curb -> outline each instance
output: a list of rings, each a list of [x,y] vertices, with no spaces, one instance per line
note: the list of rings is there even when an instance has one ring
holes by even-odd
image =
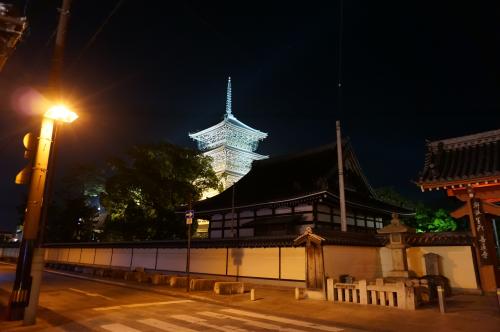
[[[49,269],[45,269],[45,272],[68,277],[90,281],[108,284],[116,286],[139,290],[144,291],[170,296],[186,298],[198,301],[210,302],[213,304],[222,305],[226,305],[225,302],[197,295],[193,295],[179,292],[160,289],[156,289],[138,285],[131,284],[127,283],[103,279],[89,277],[75,274],[62,272]]]

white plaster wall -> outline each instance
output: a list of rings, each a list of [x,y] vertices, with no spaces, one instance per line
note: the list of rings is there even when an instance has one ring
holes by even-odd
[[[81,251],[83,249],[79,248],[70,248],[69,250],[68,257],[67,261],[73,263],[79,263],[80,259]]]
[[[93,264],[94,262],[95,249],[93,248],[83,248],[81,254],[80,263],[85,264]]]
[[[200,273],[218,274],[223,275],[226,273],[226,255],[227,251],[224,247],[219,249],[191,249],[190,266],[190,271]]]
[[[242,228],[244,229],[240,229],[239,232],[240,237],[249,237],[254,236],[254,228]]]
[[[294,248],[285,248],[281,248],[281,279],[298,280],[305,280],[305,248],[301,247]]]
[[[70,248],[59,248],[57,261],[62,262],[66,262],[68,261],[69,249]]]
[[[278,248],[234,248],[229,249],[228,266],[228,275],[235,275],[252,277],[271,278],[279,278],[279,255]]]
[[[423,255],[430,253],[434,253],[439,255],[440,271],[443,275],[449,279],[451,287],[455,288],[472,289],[477,289],[478,287],[476,280],[471,247],[467,246],[430,246],[428,247],[412,247],[407,249],[408,265],[409,270],[419,277],[425,275],[425,261]]]
[[[344,246],[324,246],[323,249],[324,254],[325,272],[327,277],[338,279],[340,275],[345,274],[354,276],[356,280],[365,279],[373,279],[382,276],[382,270],[378,247]]]
[[[2,254],[6,257],[9,257],[14,258],[18,257],[19,253],[19,248],[4,248],[4,253]]]
[[[113,249],[109,248],[96,248],[94,264],[99,265],[110,265],[111,263],[112,253]]]
[[[186,249],[175,249],[166,248],[162,249],[159,249],[158,253],[157,270],[163,270],[184,272],[186,271]]]
[[[213,238],[221,238],[222,236],[222,231],[220,230],[212,230],[210,234],[210,237]]]
[[[113,253],[111,261],[111,265],[114,266],[126,267],[130,267],[132,255],[132,249],[130,248],[113,248]]]
[[[156,264],[156,253],[157,249],[155,248],[134,248],[133,251],[132,264],[132,268],[138,267],[142,267],[148,269],[154,269]]]
[[[45,254],[45,260],[48,261],[57,261],[59,256],[58,250],[60,249],[54,248],[47,248]]]

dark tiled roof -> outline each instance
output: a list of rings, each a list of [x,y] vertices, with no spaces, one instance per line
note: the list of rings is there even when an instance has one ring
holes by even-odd
[[[336,144],[331,144],[316,149],[297,154],[281,157],[275,157],[264,160],[254,161],[251,171],[234,185],[234,204],[236,208],[241,207],[273,203],[285,202],[296,199],[314,199],[316,195],[323,195],[328,192],[334,196],[338,196],[338,176]],[[366,204],[372,207],[382,207],[394,212],[395,207],[377,200],[373,191],[362,171],[352,149],[351,145],[347,142],[343,142],[344,166],[344,172],[347,202]],[[232,196],[233,188],[231,187],[218,195],[196,203],[194,207],[196,211],[203,212],[230,208],[232,204]]]
[[[204,248],[249,247],[260,247],[293,246],[293,241],[296,237],[296,235],[285,235],[281,236],[271,236],[261,237],[218,239],[191,239],[191,248]],[[76,243],[52,243],[44,244],[44,247],[49,248],[65,248],[69,247],[80,248],[187,248],[187,240],[167,240],[165,241],[145,241],[123,242],[98,242]]]
[[[472,245],[472,240],[470,234],[465,232],[444,232],[440,233],[431,233],[411,234],[407,235],[406,240],[407,244],[414,246],[433,246],[460,245],[467,246]]]
[[[293,240],[300,235],[269,236],[258,237],[222,239],[209,239],[191,240],[191,248],[213,248],[256,247],[274,247],[278,246],[287,247],[293,246]],[[388,237],[383,235],[372,233],[329,231],[320,230],[314,233],[324,238],[323,245],[342,245],[365,246],[384,246],[388,241]],[[70,247],[77,248],[186,248],[186,240],[171,240],[169,241],[145,241],[104,243],[106,242],[73,243],[43,244],[47,248],[66,248]],[[446,232],[442,233],[406,234],[406,242],[411,246],[470,246],[472,242],[470,234],[463,232]],[[15,247],[10,245],[2,245],[2,247]]]
[[[437,141],[427,143],[427,150],[425,161],[424,168],[419,177],[418,184],[455,182],[463,180],[470,181],[492,177],[500,177],[500,130],[496,130],[478,134]]]

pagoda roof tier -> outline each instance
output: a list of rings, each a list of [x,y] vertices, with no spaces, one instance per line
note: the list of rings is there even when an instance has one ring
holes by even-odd
[[[203,150],[210,149],[223,145],[228,145],[238,147],[244,146],[254,151],[256,150],[258,141],[265,139],[268,134],[250,127],[240,121],[233,114],[226,114],[223,120],[217,124],[201,131],[188,134],[191,138],[199,142],[199,148]]]
[[[215,125],[195,133],[190,133],[189,136],[198,142],[198,148],[201,150],[209,150],[224,145],[236,147],[248,151],[256,151],[259,141],[264,139],[267,137],[267,133],[262,132],[251,127],[238,120],[232,113],[232,94],[231,79],[229,76],[227,84],[226,107],[226,112],[222,121]]]
[[[213,158],[214,160],[214,170],[217,172],[221,171],[226,172],[231,171],[240,176],[246,174],[250,169],[252,161],[257,160],[267,159],[268,156],[245,150],[235,147],[226,145],[222,145],[214,149],[205,152],[204,154]],[[218,169],[218,162],[223,161],[221,160],[225,160],[224,165],[226,165],[223,170]],[[236,163],[232,162],[234,158],[238,161]],[[237,169],[241,167],[245,169]]]
[[[476,134],[430,142],[427,143],[427,152],[425,158],[424,168],[420,173],[417,183],[423,190],[427,189],[429,190],[443,188],[458,187],[471,184],[485,186],[493,184],[496,185],[500,182],[500,130],[495,130]]]

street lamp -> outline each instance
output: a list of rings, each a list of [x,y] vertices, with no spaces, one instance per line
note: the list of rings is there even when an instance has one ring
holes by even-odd
[[[44,115],[44,117],[54,120],[58,120],[66,123],[70,123],[77,119],[78,115],[74,112],[69,109],[66,105],[62,104],[57,104],[48,109]]]
[[[43,251],[40,245],[40,223],[42,216],[42,208],[48,203],[46,187],[50,178],[47,174],[52,171],[53,151],[51,154],[51,149],[54,143],[57,126],[61,122],[69,123],[74,121],[78,116],[62,104],[51,106],[46,112],[42,120],[36,153],[30,177],[28,197],[24,219],[24,232],[19,253],[16,271],[16,277],[9,301],[8,314],[8,320],[19,320],[23,318],[26,325],[35,324],[36,310],[38,303],[39,288],[43,269]]]

